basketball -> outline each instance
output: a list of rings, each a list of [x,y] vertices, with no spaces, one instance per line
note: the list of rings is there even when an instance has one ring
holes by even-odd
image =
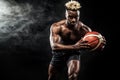
[[[90,50],[93,51],[98,50],[102,50],[104,47],[105,46],[104,41],[105,40],[102,35],[98,32],[94,31],[86,33],[82,40],[85,41],[87,41],[88,42],[90,46]]]

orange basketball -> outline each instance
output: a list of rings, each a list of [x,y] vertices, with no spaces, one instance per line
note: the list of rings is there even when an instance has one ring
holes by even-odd
[[[102,50],[103,49],[105,45],[103,43],[104,40],[102,35],[98,32],[94,31],[86,33],[82,40],[84,41],[88,41],[88,42],[90,45],[92,51],[98,50]]]

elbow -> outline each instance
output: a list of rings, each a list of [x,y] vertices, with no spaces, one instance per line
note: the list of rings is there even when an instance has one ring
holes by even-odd
[[[51,45],[51,49],[53,50],[57,50],[58,48],[56,44],[52,44],[54,45]]]
[[[53,50],[55,50],[57,49],[53,46],[51,46],[52,51]]]

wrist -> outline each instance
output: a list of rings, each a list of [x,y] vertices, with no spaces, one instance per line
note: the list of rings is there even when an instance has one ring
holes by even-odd
[[[76,45],[72,45],[73,50],[74,49],[78,49],[78,48]]]

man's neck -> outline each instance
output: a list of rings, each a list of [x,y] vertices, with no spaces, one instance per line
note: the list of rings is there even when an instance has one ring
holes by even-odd
[[[66,21],[66,24],[69,29],[75,29],[73,30],[77,29],[78,25],[78,21],[75,25],[72,25]]]

